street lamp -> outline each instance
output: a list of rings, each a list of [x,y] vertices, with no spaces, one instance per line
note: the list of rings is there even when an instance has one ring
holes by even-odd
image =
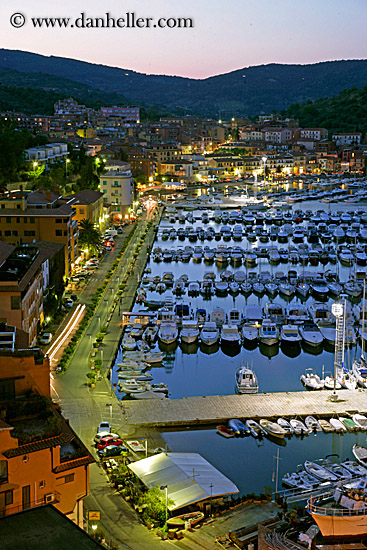
[[[165,520],[167,524],[168,514],[168,489],[167,485],[162,485],[161,487],[160,485],[160,490],[165,490]]]
[[[266,169],[266,165],[267,157],[265,154],[262,158],[262,159],[264,166],[264,175],[263,180],[265,184]]]
[[[65,179],[67,183],[67,167],[69,162],[70,164],[70,159],[66,159],[65,162]]]
[[[97,527],[96,523],[95,525],[94,523],[91,527],[93,531],[93,537],[95,540],[95,535]]]

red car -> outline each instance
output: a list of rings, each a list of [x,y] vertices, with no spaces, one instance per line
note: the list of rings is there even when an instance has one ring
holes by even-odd
[[[97,446],[99,451],[100,450],[104,449],[107,446],[112,446],[110,445],[118,446],[123,445],[123,441],[119,438],[115,438],[110,436],[108,437],[101,438]]]

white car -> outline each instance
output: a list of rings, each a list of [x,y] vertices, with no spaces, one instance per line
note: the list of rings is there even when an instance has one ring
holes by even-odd
[[[51,342],[52,338],[52,333],[47,332],[45,333],[44,333],[40,339],[40,344],[45,345],[49,344]]]
[[[100,439],[106,437],[110,437],[119,438],[119,435],[117,434],[103,431],[97,433],[94,438],[94,442],[97,444],[99,443]]]
[[[97,434],[101,432],[106,432],[110,433],[111,431],[111,423],[109,422],[104,421],[102,422],[101,422],[97,429]]]

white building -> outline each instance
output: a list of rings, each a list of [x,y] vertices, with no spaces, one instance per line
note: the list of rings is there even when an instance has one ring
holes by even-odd
[[[361,140],[362,134],[357,132],[358,133],[337,133],[333,134],[332,139],[336,144],[337,146],[341,145],[353,145],[360,144]]]
[[[133,199],[133,181],[130,164],[125,162],[118,170],[110,170],[100,177],[100,190],[103,194],[103,200],[104,204],[110,204],[110,209],[111,215],[115,221],[121,221],[129,217],[129,212]]]
[[[42,146],[30,148],[25,151],[25,157],[27,161],[34,163],[41,164],[46,164],[44,165],[65,161],[68,156],[67,143],[53,143]]]

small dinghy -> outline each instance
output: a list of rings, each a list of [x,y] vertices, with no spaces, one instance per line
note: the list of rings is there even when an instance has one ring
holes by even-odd
[[[307,368],[309,369],[306,369],[305,373],[301,375],[300,379],[303,384],[307,389],[312,390],[320,390],[324,388],[324,381],[320,379],[320,378],[317,374],[313,373],[313,372],[312,368]]]
[[[344,425],[339,419],[335,418],[331,418],[329,421],[331,425],[332,427],[333,425],[334,430],[339,433],[347,432],[347,428]]]
[[[364,447],[356,444],[355,443],[352,449],[353,454],[357,461],[363,466],[367,467],[367,448]]]
[[[353,476],[357,476],[361,477],[367,475],[367,468],[359,464],[355,461],[354,461],[347,459],[340,464],[349,471],[350,471]]]
[[[367,430],[367,420],[366,416],[359,414],[354,414],[352,418],[359,428],[359,429],[366,430]]]
[[[296,435],[307,435],[310,433],[308,428],[306,427],[304,423],[297,419],[291,419],[290,422],[290,424],[293,428]]]
[[[230,419],[228,423],[229,427],[233,430],[235,435],[244,436],[244,435],[248,435],[250,434],[250,430],[249,429],[241,420],[237,419]]]
[[[219,425],[216,427],[218,434],[226,438],[230,438],[234,437],[235,433],[234,433],[233,429],[227,427],[223,425]]]
[[[353,419],[344,417],[339,417],[339,419],[343,424],[346,428],[347,430],[351,432],[356,431],[360,428],[359,427]]]
[[[267,433],[267,434],[277,438],[284,438],[284,437],[287,433],[285,429],[283,428],[278,424],[265,419],[261,419],[260,421],[260,425]]]
[[[353,476],[349,470],[342,465],[337,463],[331,463],[325,462],[323,465],[328,471],[337,476],[338,479],[347,480],[351,479]]]
[[[323,481],[337,481],[338,477],[334,474],[321,465],[317,464],[314,462],[309,461],[305,461],[304,466],[306,472],[315,477]]]
[[[308,429],[312,432],[318,432],[322,431],[322,429],[318,421],[315,417],[311,416],[307,416],[305,419],[305,424]]]
[[[257,438],[261,437],[266,434],[265,430],[255,421],[251,419],[249,419],[245,421],[245,425],[247,426],[250,431],[251,435],[255,438]]]
[[[283,418],[278,418],[277,421],[278,424],[286,431],[288,435],[292,435],[294,433],[294,429],[293,428],[288,421]]]
[[[330,433],[335,431],[334,429],[328,421],[324,419],[319,419],[319,421],[318,421],[320,426],[325,433]]]

